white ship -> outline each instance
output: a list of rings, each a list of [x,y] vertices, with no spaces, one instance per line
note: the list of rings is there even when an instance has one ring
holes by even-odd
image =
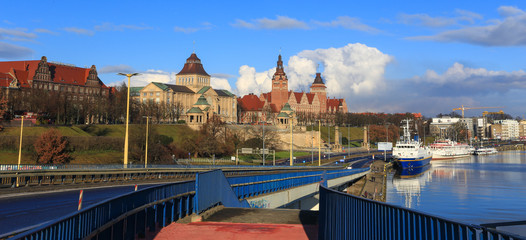
[[[470,150],[471,146],[467,144],[462,143],[458,143],[454,141],[448,140],[439,140],[430,145],[432,153],[432,160],[440,160],[453,159],[457,158],[466,157],[470,155]]]
[[[429,148],[424,146],[421,141],[412,139],[411,138],[409,130],[409,120],[402,120],[405,122],[405,126],[401,126],[404,130],[404,134],[401,140],[397,142],[395,147],[393,147],[392,153],[395,160],[402,169],[422,167],[430,163],[431,157],[431,152]]]
[[[479,148],[473,153],[476,155],[485,155],[494,154],[498,153],[498,152],[495,148],[483,147],[484,148]]]

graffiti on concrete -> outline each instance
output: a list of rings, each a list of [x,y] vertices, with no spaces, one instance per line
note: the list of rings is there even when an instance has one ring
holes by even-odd
[[[251,208],[270,208],[270,202],[269,202],[265,199],[261,199],[256,201],[252,201],[248,204],[250,204]]]

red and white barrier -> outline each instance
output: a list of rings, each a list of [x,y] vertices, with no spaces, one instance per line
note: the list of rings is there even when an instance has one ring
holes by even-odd
[[[135,187],[135,191],[137,191],[137,187],[138,188],[136,183]]]
[[[83,194],[83,190],[80,190],[80,192],[78,204],[78,211],[80,211],[82,207]]]

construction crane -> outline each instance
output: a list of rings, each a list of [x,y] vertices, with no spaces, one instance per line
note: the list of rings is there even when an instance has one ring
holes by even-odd
[[[504,108],[502,107],[464,107],[462,104],[460,108],[453,108],[453,111],[460,110],[461,110],[462,114],[462,118],[464,118],[464,112],[465,110],[474,109],[480,109],[497,108]]]
[[[501,110],[497,112],[492,112],[484,111],[482,114],[483,118],[484,117],[489,114],[506,114]]]

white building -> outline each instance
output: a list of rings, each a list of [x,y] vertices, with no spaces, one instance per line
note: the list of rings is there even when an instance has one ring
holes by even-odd
[[[501,126],[501,140],[518,140],[519,138],[519,122],[515,120],[509,119],[505,120],[499,120],[494,122],[494,124],[500,124]]]

